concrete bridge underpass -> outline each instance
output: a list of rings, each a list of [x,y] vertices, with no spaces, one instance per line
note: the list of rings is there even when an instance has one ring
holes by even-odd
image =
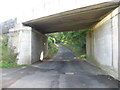
[[[43,34],[58,32],[77,30],[88,29],[86,40],[86,42],[87,60],[91,63],[98,65],[112,76],[120,80],[119,77],[119,72],[120,72],[118,67],[120,67],[120,47],[119,49],[120,43],[120,16],[120,2],[118,1],[110,1],[112,2],[107,2],[80,8],[59,13],[44,17],[23,22],[23,25],[16,25],[16,27],[10,30],[9,33],[10,39],[9,37],[9,42],[11,42],[11,46],[12,45],[16,47],[15,52],[19,53],[18,54],[18,64],[31,64],[37,61],[42,60],[43,60],[43,58],[47,57],[47,47],[48,49],[47,42],[47,37]]]

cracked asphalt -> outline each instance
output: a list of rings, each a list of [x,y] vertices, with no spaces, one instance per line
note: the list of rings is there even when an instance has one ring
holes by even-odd
[[[16,68],[3,68],[2,71],[2,87],[5,88],[118,88],[118,81],[109,76],[109,75],[99,68],[95,66],[94,66],[86,61],[85,60],[75,59],[75,57],[70,50],[65,47],[61,45],[58,45],[59,49],[55,56],[51,59],[47,61],[41,62],[36,62],[36,63],[29,66],[25,66]]]

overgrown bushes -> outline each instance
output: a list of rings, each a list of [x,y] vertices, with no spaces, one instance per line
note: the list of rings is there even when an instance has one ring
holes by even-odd
[[[86,59],[86,53],[85,49],[81,48],[79,44],[64,44],[63,42],[63,45],[70,49],[73,53],[73,54],[81,59]]]
[[[50,58],[55,55],[55,54],[58,50],[58,48],[55,44],[55,38],[51,37],[50,34],[46,35],[48,36],[48,58]]]
[[[16,60],[17,54],[14,53],[14,49],[11,47],[8,48],[8,38],[2,35],[0,35],[0,49],[1,53],[0,58],[0,67],[13,67],[17,65],[16,62]]]
[[[51,42],[54,43],[58,43],[62,44],[70,49],[71,49],[71,50],[74,54],[74,55],[83,59],[87,58],[86,57],[86,34],[87,30],[80,30],[76,31],[62,32],[56,33],[48,34],[48,39],[51,39]]]
[[[51,43],[49,43],[48,46],[48,57],[50,58],[56,54],[58,50],[57,46],[55,44]]]

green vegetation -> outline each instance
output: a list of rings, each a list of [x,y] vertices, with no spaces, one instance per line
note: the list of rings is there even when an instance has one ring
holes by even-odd
[[[74,54],[74,55],[83,59],[87,58],[86,57],[86,34],[87,30],[78,30],[80,31],[76,31],[62,32],[49,34],[47,35],[48,37],[48,41],[50,38],[52,44],[53,43],[59,43],[69,48],[70,50],[71,48],[71,50]]]
[[[56,54],[58,50],[58,48],[55,44],[54,41],[55,43],[55,41],[54,37],[51,37],[48,33],[47,37],[48,35],[48,58],[52,58],[50,57],[54,56],[55,52]]]
[[[0,52],[1,50],[0,55],[1,53],[0,58],[0,67],[13,67],[17,66],[16,61],[17,54],[14,53],[14,49],[11,47],[8,48],[8,38],[2,35],[0,35]]]
[[[16,67],[18,65],[14,63],[4,62],[0,62],[0,68],[5,68],[12,67]]]
[[[81,58],[82,59],[86,59],[86,50],[85,52],[86,49],[85,48],[81,48],[79,44],[62,44],[71,50],[75,56]]]
[[[48,49],[48,56],[49,58],[53,56],[55,55],[53,54],[56,54],[58,50],[57,46],[55,44],[51,43],[49,43],[48,46],[49,46]]]

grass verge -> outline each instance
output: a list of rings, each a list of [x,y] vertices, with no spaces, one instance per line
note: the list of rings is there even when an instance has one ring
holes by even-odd
[[[86,55],[84,50],[83,52],[83,48],[82,50],[80,46],[79,45],[79,44],[61,44],[63,45],[70,49],[76,57],[79,57],[81,59],[86,59]]]
[[[57,54],[58,48],[55,44],[51,43],[49,43],[48,46],[48,56],[49,58],[53,57],[56,52]]]
[[[17,67],[28,66],[28,64],[20,65],[16,64],[16,63],[4,62],[0,62],[0,68],[4,68]]]

